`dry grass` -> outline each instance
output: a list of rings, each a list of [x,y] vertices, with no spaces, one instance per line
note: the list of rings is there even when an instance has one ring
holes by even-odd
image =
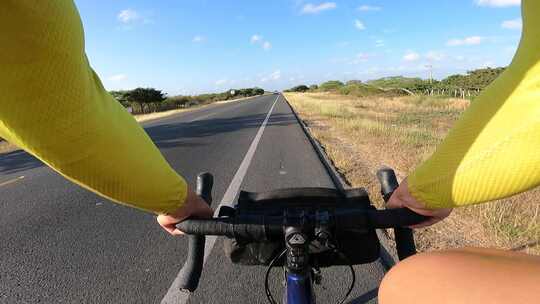
[[[288,93],[287,98],[306,122],[312,133],[321,143],[340,172],[353,187],[367,187],[373,201],[380,206],[384,203],[378,194],[379,186],[375,176],[376,170],[384,164],[395,168],[399,177],[403,178],[421,162],[432,154],[436,146],[442,139],[469,103],[465,100],[413,96],[389,98],[379,97],[359,98],[323,93],[304,94]],[[416,234],[418,246],[421,250],[440,249],[467,246],[473,246],[505,248],[540,254],[540,247],[537,243],[540,239],[540,188],[499,202],[457,209],[446,221],[428,228],[419,230]]]
[[[134,115],[134,117],[139,123],[166,117],[176,114],[184,112],[192,111],[196,109],[202,108],[208,106],[206,105],[201,105],[199,106],[194,106],[189,108],[181,109],[176,109],[167,111],[159,112],[144,114]],[[242,97],[244,98],[230,99],[232,100],[219,101],[211,103],[212,104],[224,104],[247,99],[254,98],[252,97]]]
[[[20,149],[16,146],[6,141],[2,140],[0,140],[0,155],[6,153],[8,153],[19,150]]]
[[[153,120],[170,116],[176,114],[193,110],[192,108],[187,108],[185,109],[178,109],[161,112],[150,113],[146,114],[142,114],[134,115],[134,117],[139,123],[151,120]]]

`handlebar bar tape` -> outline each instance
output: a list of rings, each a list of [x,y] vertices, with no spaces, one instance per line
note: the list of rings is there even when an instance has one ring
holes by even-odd
[[[248,241],[259,241],[268,240],[269,238],[281,236],[282,234],[281,224],[277,225],[269,225],[268,218],[262,216],[257,217],[253,217],[245,221],[243,220],[237,221],[226,218],[200,219],[186,220],[176,225],[177,228],[187,234],[194,235],[204,235],[225,236],[229,238],[241,239]]]
[[[187,258],[179,274],[179,283],[178,285],[181,290],[185,292],[193,292],[197,289],[202,271],[204,262],[205,236],[203,235],[188,235],[188,253]],[[211,193],[213,185],[213,176],[209,173],[202,173],[197,178],[197,184],[196,193],[211,206],[212,197]]]
[[[403,227],[394,228],[396,248],[399,260],[403,260],[417,253],[413,234],[412,229]],[[385,167],[380,169],[377,173],[377,177],[381,185],[381,193],[385,201],[387,203],[393,193],[399,186],[395,173],[391,168]]]

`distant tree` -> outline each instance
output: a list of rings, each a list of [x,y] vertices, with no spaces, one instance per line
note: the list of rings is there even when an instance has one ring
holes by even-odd
[[[123,105],[127,107],[128,105],[129,107],[129,102],[127,98],[127,95],[128,91],[122,90],[118,91],[110,91],[109,93],[118,101]]]
[[[386,77],[374,80],[367,81],[367,83],[374,86],[384,88],[405,88],[410,89],[414,87],[421,86],[429,82],[420,78],[414,78],[399,76],[393,76],[391,77]]]
[[[263,95],[265,92],[265,90],[261,88],[256,87],[256,88],[253,89],[253,94],[256,95]]]
[[[325,91],[331,91],[336,90],[344,86],[343,82],[335,80],[331,80],[333,81],[328,81],[324,83],[322,83],[319,87],[320,90]]]
[[[486,87],[504,72],[506,68],[502,67],[496,68],[490,68],[486,68],[468,71],[466,75],[452,75],[446,78],[441,81],[441,85],[447,87],[469,88],[474,89],[482,89]]]
[[[183,96],[179,95],[181,96],[175,96],[167,98],[165,102],[170,104],[174,104],[177,107],[187,107],[193,100],[194,99],[190,96]]]
[[[311,91],[314,91],[318,89],[319,88],[318,85],[314,84],[312,85],[310,85],[309,88]]]
[[[126,97],[127,101],[131,102],[146,103],[160,103],[166,99],[166,94],[161,91],[162,90],[157,90],[153,88],[137,88],[127,92]]]
[[[288,91],[293,92],[305,92],[309,90],[309,86],[308,88],[306,85],[300,85],[296,86],[288,90]]]

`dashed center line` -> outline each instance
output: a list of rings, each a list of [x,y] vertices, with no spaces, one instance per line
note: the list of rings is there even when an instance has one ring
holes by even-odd
[[[245,156],[223,197],[220,204],[215,210],[216,217],[221,206],[232,204],[239,192],[241,185],[249,167],[262,136],[274,109],[281,95],[278,95],[270,108],[265,119],[262,123]],[[189,293],[185,293],[181,291],[179,285],[179,277],[178,275],[172,283],[169,289],[160,304],[184,304],[188,302],[190,295]],[[206,238],[204,261],[203,264],[205,263],[213,249],[217,237],[211,236]]]

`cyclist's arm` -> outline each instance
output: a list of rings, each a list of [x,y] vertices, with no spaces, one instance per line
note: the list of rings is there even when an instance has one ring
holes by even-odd
[[[523,11],[524,33],[518,52],[508,69],[474,101],[430,159],[419,166],[408,178],[409,190],[413,197],[424,203],[430,208],[452,207],[479,203],[502,198],[536,187],[540,184],[540,51],[540,11],[540,1],[523,1]]]
[[[141,127],[125,109],[106,92],[97,76],[91,68],[85,55],[83,30],[80,18],[73,1],[61,0],[42,1],[32,0],[3,0],[0,7],[0,136],[29,152],[72,181],[111,200],[156,213],[175,213],[183,204],[187,195],[186,183],[168,164]]]

